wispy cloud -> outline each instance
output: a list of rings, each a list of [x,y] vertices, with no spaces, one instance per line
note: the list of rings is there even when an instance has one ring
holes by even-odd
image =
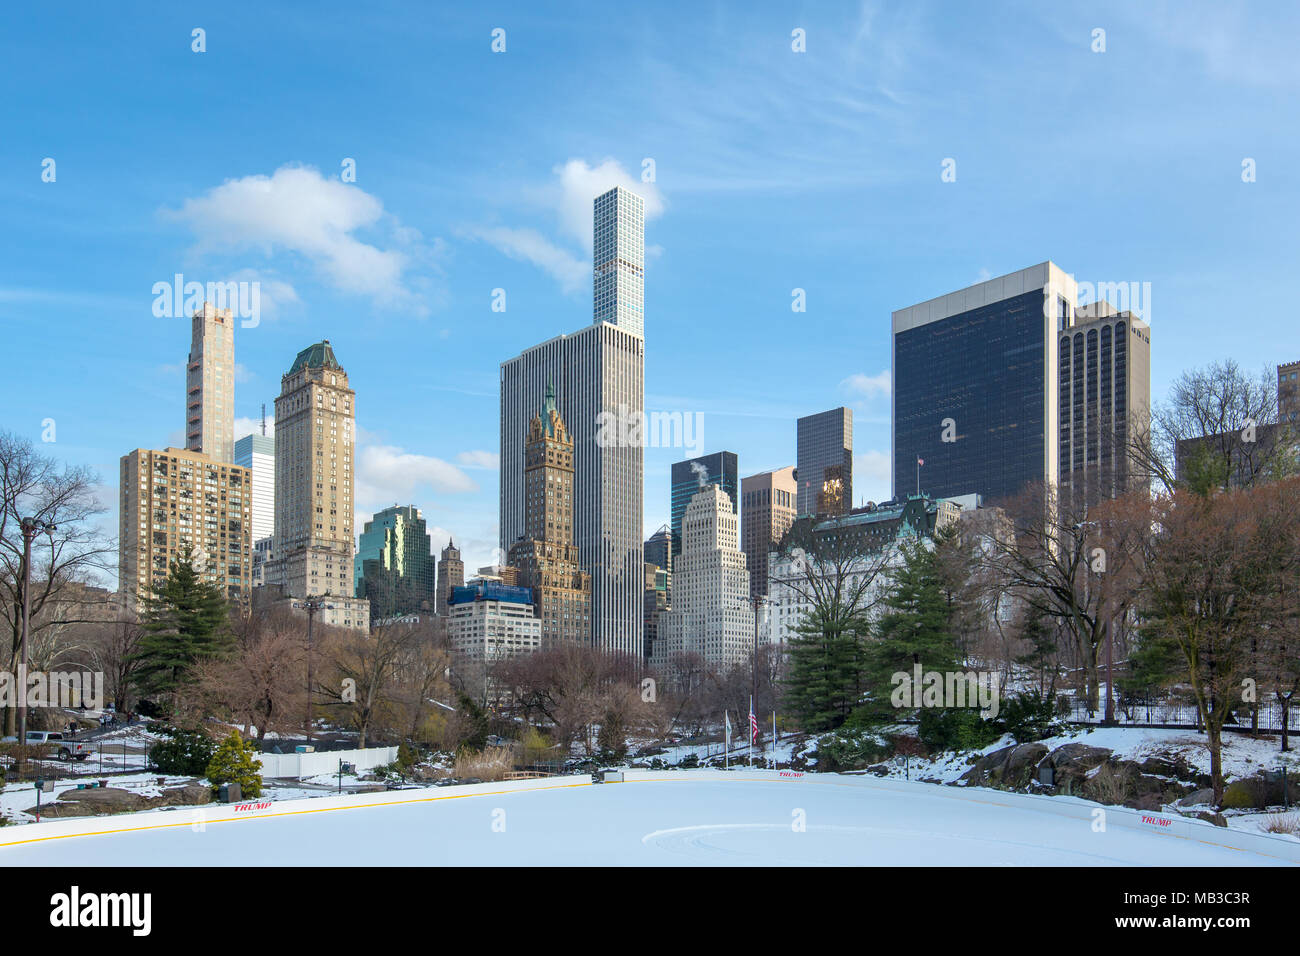
[[[523,187],[521,195],[551,219],[557,236],[549,236],[538,228],[474,224],[461,227],[456,232],[463,237],[487,242],[509,257],[532,263],[554,277],[565,293],[571,294],[590,287],[593,240],[593,199],[618,185],[639,195],[645,201],[645,217],[648,222],[664,214],[665,202],[657,186],[634,177],[615,159],[606,159],[594,166],[581,159],[571,159],[553,169],[553,180],[541,186]],[[646,251],[652,258],[663,252],[658,246]],[[583,254],[574,253],[571,243],[578,243]]]
[[[874,375],[859,373],[854,374],[841,381],[839,386],[841,390],[869,398],[889,395],[891,391],[892,380],[890,370],[886,369]]]

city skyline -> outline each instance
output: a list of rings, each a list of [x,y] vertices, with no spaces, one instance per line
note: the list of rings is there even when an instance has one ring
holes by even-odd
[[[511,45],[493,61],[487,21],[457,14],[427,22],[448,39],[445,63],[421,67],[424,86],[471,63],[488,77],[462,116],[422,116],[431,128],[406,144],[363,111],[395,90],[355,69],[344,20],[313,27],[341,58],[330,67],[278,40],[296,15],[275,13],[260,38],[238,29],[235,13],[208,12],[208,52],[191,53],[188,24],[117,24],[107,12],[90,11],[86,35],[6,46],[8,70],[49,72],[3,157],[11,208],[32,230],[6,238],[10,277],[0,282],[0,312],[20,356],[48,355],[50,330],[58,330],[62,364],[23,362],[5,382],[6,426],[39,441],[47,418],[58,424],[52,454],[100,472],[105,528],[117,528],[117,460],[132,448],[184,447],[179,408],[191,316],[153,314],[160,281],[259,281],[260,316],[235,318],[235,438],[257,432],[258,408],[278,395],[279,376],[305,342],[334,341],[359,395],[357,517],[408,501],[425,511],[436,551],[453,535],[471,567],[490,564],[497,543],[497,365],[539,341],[536,330],[572,331],[591,319],[591,238],[574,211],[614,184],[646,195],[646,281],[653,347],[647,351],[646,408],[702,415],[702,448],[646,448],[643,528],[668,523],[670,463],[731,448],[746,475],[794,464],[794,419],[843,403],[855,412],[854,503],[889,498],[890,312],[1045,259],[1067,263],[1081,282],[1152,282],[1156,317],[1172,323],[1152,361],[1152,398],[1160,402],[1178,372],[1229,354],[1250,369],[1300,358],[1274,352],[1289,330],[1278,276],[1296,255],[1285,223],[1298,189],[1284,173],[1295,133],[1261,121],[1275,96],[1300,84],[1294,69],[1262,74],[1253,64],[1278,61],[1269,37],[1203,5],[1180,15],[1181,29],[1142,22],[1118,5],[1095,12],[1025,10],[991,41],[997,49],[1035,51],[1011,70],[1013,87],[1039,89],[1057,105],[1026,110],[1000,92],[1005,81],[973,68],[986,55],[952,39],[988,26],[975,11],[857,12],[795,24],[768,12],[701,25],[688,44],[653,16],[610,25],[622,46],[612,105],[554,130],[524,118],[529,103],[576,82],[605,61],[594,38],[597,27],[542,25],[522,12],[502,17]],[[303,114],[324,130],[304,143],[300,128],[276,129],[287,95],[250,107],[261,66],[303,72],[323,93]],[[734,123],[693,100],[715,78],[712,55],[755,89],[741,103],[771,102],[773,116],[725,140]],[[1069,107],[1079,87],[1090,92],[1089,116],[1128,150],[1071,149],[1085,121]],[[70,82],[107,62],[107,35],[126,53],[112,78],[69,99]],[[206,139],[218,127],[257,141],[246,154],[174,148]],[[1130,230],[1059,229],[1101,213],[1127,216]],[[136,143],[167,127],[149,171],[140,171]],[[148,110],[96,108],[160,85]],[[393,29],[392,58],[413,68],[424,48],[402,45]],[[346,135],[323,123],[340,98],[349,115]],[[460,138],[462,151],[434,160],[428,142]],[[972,123],[959,107],[984,102],[997,119]],[[1218,317],[1241,310],[1253,316],[1249,335]],[[52,23],[49,13],[23,9],[15,17],[32,27]],[[788,50],[793,25],[807,29],[808,53]],[[411,372],[395,376],[393,342],[403,343]],[[555,85],[527,90],[541,58]],[[1106,25],[1110,49],[1091,52],[1090,32]],[[806,290],[807,312],[791,314],[791,290]],[[724,298],[714,296],[719,269],[733,274]],[[1243,160],[1258,161],[1258,180],[1242,182]],[[57,161],[57,179],[41,181],[45,157]],[[947,157],[956,158],[955,182],[940,179]],[[492,311],[494,289],[506,292],[505,312]]]

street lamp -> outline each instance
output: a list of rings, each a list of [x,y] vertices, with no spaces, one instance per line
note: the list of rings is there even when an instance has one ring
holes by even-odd
[[[307,716],[306,737],[307,743],[311,743],[312,731],[312,701],[313,627],[314,617],[317,611],[324,609],[333,609],[335,606],[318,598],[308,598],[306,601],[292,603],[292,608],[306,610],[308,617],[307,646],[307,691],[306,706]]]
[[[37,533],[50,534],[57,530],[56,525],[41,518],[28,517],[19,519],[24,542],[20,665],[19,674],[19,728],[18,739],[21,746],[26,742],[27,692],[27,678],[30,602],[30,572],[32,545],[32,540]]]

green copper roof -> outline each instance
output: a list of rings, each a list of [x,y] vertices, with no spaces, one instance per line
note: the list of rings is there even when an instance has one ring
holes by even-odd
[[[550,413],[556,409],[554,386],[548,377],[546,397],[541,414],[541,418],[545,434],[549,437],[553,437],[554,433],[553,424],[553,419]]]
[[[306,348],[299,352],[288,374],[292,374],[304,368],[317,368],[342,370],[327,339]]]

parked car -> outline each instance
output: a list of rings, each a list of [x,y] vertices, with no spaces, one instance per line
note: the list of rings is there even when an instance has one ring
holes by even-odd
[[[25,745],[38,748],[41,755],[47,757],[52,756],[64,762],[72,760],[84,761],[92,754],[87,744],[67,739],[63,733],[47,731],[28,731],[25,736]]]

